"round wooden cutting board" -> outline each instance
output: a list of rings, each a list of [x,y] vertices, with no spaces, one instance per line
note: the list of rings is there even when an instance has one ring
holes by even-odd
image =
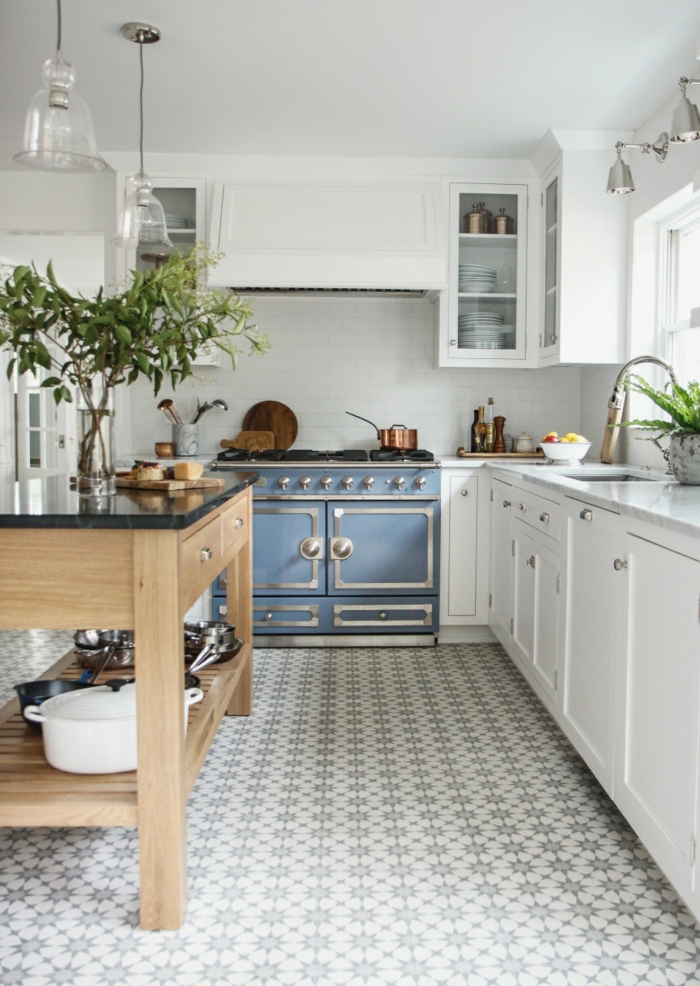
[[[246,414],[243,421],[243,431],[270,431],[275,434],[275,449],[287,449],[291,447],[297,436],[298,430],[298,421],[293,411],[285,405],[276,401],[263,401],[253,406]]]

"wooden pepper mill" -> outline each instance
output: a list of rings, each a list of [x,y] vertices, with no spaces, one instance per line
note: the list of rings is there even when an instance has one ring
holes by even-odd
[[[506,449],[503,433],[506,420],[505,416],[499,415],[494,418],[495,434],[493,449],[493,453],[504,453]]]

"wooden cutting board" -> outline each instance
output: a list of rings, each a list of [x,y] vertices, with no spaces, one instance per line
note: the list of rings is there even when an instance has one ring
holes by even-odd
[[[246,414],[243,421],[243,431],[270,431],[274,433],[276,449],[287,449],[291,447],[298,435],[298,421],[293,411],[285,405],[276,401],[263,401],[253,406]]]
[[[199,489],[216,489],[223,488],[225,484],[224,479],[202,477],[195,480],[161,480],[141,481],[133,479],[128,479],[117,476],[116,481],[117,487],[133,489],[168,491]]]

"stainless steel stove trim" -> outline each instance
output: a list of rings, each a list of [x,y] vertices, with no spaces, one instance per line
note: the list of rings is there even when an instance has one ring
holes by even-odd
[[[381,627],[421,625],[428,626],[432,625],[433,619],[433,604],[407,604],[387,605],[357,604],[347,605],[340,603],[333,606],[334,620],[334,626],[342,627],[349,626],[372,626]],[[409,620],[394,620],[386,619],[358,621],[354,620],[342,620],[342,613],[351,611],[358,612],[365,612],[374,610],[381,613],[388,611],[419,611],[426,614],[423,619]]]
[[[272,500],[276,501],[287,500],[307,500],[312,499],[325,502],[334,501],[403,501],[407,500],[414,501],[436,501],[441,499],[439,495],[412,494],[406,495],[401,494],[387,495],[370,494],[360,495],[321,495],[312,492],[305,494],[254,494],[254,501]]]
[[[421,634],[331,634],[317,635],[313,634],[285,635],[254,635],[253,640],[254,647],[270,649],[283,648],[331,648],[336,649],[348,647],[435,647],[438,642],[437,634],[431,633]]]
[[[309,612],[310,619],[306,621],[296,620],[281,620],[277,621],[253,620],[253,627],[273,626],[288,627],[315,627],[319,625],[319,608],[318,604],[309,604],[308,606],[290,605],[279,605],[275,604],[262,607],[253,607],[253,613],[294,612]]]
[[[401,582],[379,583],[368,582],[358,583],[344,582],[341,577],[341,566],[343,558],[334,557],[334,589],[400,589],[433,588],[434,582],[434,511],[432,507],[401,509],[400,515],[415,513],[425,515],[428,523],[428,534],[427,557],[428,565],[427,580],[423,582]],[[333,512],[334,516],[334,538],[340,538],[344,537],[341,531],[341,519],[344,514],[355,514],[359,515],[387,513],[384,508],[366,508],[359,510],[335,508]]]
[[[310,507],[305,510],[300,508],[282,507],[273,508],[269,507],[258,509],[254,507],[254,514],[309,514],[312,522],[312,537],[319,541],[319,512],[317,507]],[[317,589],[319,584],[318,577],[318,570],[319,558],[311,559],[312,569],[312,576],[311,581],[307,582],[254,583],[253,589]],[[263,498],[255,498],[256,501]]]
[[[297,468],[326,470],[330,469],[357,470],[410,468],[421,470],[441,469],[441,464],[439,460],[413,460],[400,460],[391,462],[363,461],[333,461],[301,460],[295,461],[283,460],[279,461],[265,460],[246,460],[232,461],[213,459],[208,467],[216,472],[222,469],[233,469],[238,470],[248,467],[254,467],[256,471],[263,469],[277,469],[281,470]]]

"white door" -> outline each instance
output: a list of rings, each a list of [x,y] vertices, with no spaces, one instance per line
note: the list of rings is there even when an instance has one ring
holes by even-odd
[[[622,548],[619,515],[567,498],[564,504],[565,518],[564,556],[562,568],[565,609],[562,673],[562,726],[576,748],[608,793],[612,795],[613,785],[614,709],[615,664],[620,652],[621,627],[624,622],[623,580],[613,565]]]
[[[448,565],[447,596],[447,617],[475,616],[476,610],[477,523],[478,493],[478,480],[476,476],[450,476],[449,481],[449,500],[447,518],[448,526],[447,539],[449,556]]]
[[[700,562],[632,535],[625,536],[624,560],[627,564],[628,608],[626,643],[624,650],[623,726],[618,758],[619,782],[616,786],[616,801],[654,857],[677,886],[690,886],[694,851],[694,824],[698,758],[698,691],[700,684]]]
[[[17,377],[17,451],[18,477],[20,481],[70,472],[75,445],[75,398],[72,404],[63,403],[56,405],[51,388],[41,388],[41,381],[49,374],[41,369],[37,375],[26,373]]]
[[[512,596],[513,622],[512,646],[525,667],[552,702],[556,701],[558,663],[559,577],[559,558],[555,552],[530,536],[519,523],[513,523],[513,592]]]
[[[501,639],[508,639],[511,611],[511,565],[512,559],[511,550],[511,524],[512,486],[494,478],[492,485],[491,520],[491,573],[489,607],[489,625],[499,631]]]

